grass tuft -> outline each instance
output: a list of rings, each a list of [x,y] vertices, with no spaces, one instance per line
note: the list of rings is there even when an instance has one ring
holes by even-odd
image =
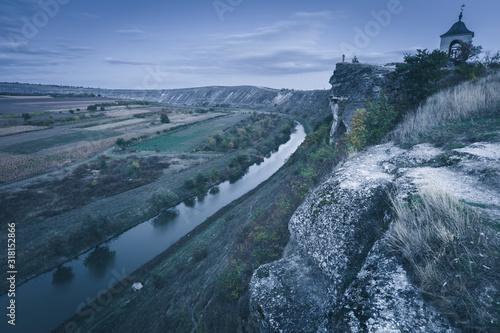
[[[479,215],[459,201],[439,190],[434,189],[413,198],[407,203],[393,202],[397,219],[393,226],[390,241],[391,247],[405,258],[411,267],[417,283],[423,295],[456,325],[467,332],[488,332],[499,327],[500,309],[492,303],[499,297],[500,259],[500,243],[497,234],[484,224]]]

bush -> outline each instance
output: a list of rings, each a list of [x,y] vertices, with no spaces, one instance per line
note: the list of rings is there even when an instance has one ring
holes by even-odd
[[[198,184],[207,182],[209,179],[203,172],[199,172],[196,177],[196,181]]]
[[[393,106],[389,104],[387,95],[383,94],[377,102],[368,102],[367,104],[366,131],[366,140],[367,144],[378,144],[394,126],[398,117],[398,115]]]
[[[193,252],[193,259],[198,262],[204,259],[208,256],[208,249],[207,247],[203,247],[201,248],[197,247]]]
[[[366,109],[357,109],[351,121],[352,131],[346,134],[346,140],[350,150],[358,151],[365,147],[367,139],[366,140],[367,132],[366,126],[367,118],[367,113]]]
[[[23,116],[24,121],[28,121],[31,117],[32,116],[28,113],[22,113],[22,118]]]
[[[442,88],[442,80],[446,74],[442,69],[448,62],[448,54],[439,50],[435,50],[430,53],[426,49],[422,50],[418,49],[416,55],[405,54],[404,58],[405,64],[397,67],[395,75],[402,79],[402,93],[400,97],[400,102],[404,105],[403,108],[413,107],[417,105],[428,97]]]
[[[97,110],[97,106],[95,105],[90,105],[87,107],[87,111],[95,111]]]
[[[84,214],[82,223],[83,227],[83,235],[88,237],[95,238],[99,240],[104,238],[110,230],[111,226],[110,221],[108,217],[99,215],[100,216],[93,216],[88,213]]]
[[[194,179],[193,178],[189,178],[184,181],[184,186],[188,189],[194,189],[196,187],[196,183]]]
[[[125,139],[121,138],[118,138],[115,143],[120,147],[123,148],[126,146],[126,142]]]
[[[162,123],[170,123],[170,121],[169,117],[165,114],[161,114],[160,118]]]
[[[174,205],[178,202],[179,198],[177,194],[176,194],[170,190],[166,189],[158,189],[157,191],[153,193],[151,197],[150,202],[155,212],[158,212]]]

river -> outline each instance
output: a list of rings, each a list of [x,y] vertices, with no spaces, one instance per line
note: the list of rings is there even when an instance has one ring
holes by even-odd
[[[298,124],[289,141],[281,146],[261,163],[252,165],[244,176],[235,182],[226,181],[218,186],[220,191],[200,199],[186,201],[169,210],[170,214],[164,214],[139,225],[51,271],[30,280],[17,288],[15,300],[16,308],[16,326],[7,323],[8,317],[2,315],[2,332],[48,332],[75,314],[92,300],[103,295],[114,284],[164,251],[220,209],[247,193],[266,180],[280,168],[303,141],[306,135],[302,125]],[[6,294],[0,297],[0,303],[6,314],[9,300]]]

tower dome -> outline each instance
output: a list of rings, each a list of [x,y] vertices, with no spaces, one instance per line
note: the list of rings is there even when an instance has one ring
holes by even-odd
[[[454,24],[445,34],[441,35],[441,43],[440,50],[448,53],[452,57],[456,56],[457,49],[462,43],[466,43],[471,42],[474,36],[474,32],[470,31],[462,21],[463,15],[462,11],[459,16],[459,21]]]

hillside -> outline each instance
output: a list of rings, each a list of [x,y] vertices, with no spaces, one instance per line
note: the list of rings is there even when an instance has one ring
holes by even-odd
[[[309,195],[290,220],[290,249],[282,259],[259,268],[252,276],[250,305],[253,327],[260,332],[460,332],[499,332],[500,264],[499,260],[500,186],[500,135],[500,77],[497,73],[476,83],[466,83],[433,96],[413,114],[409,114],[392,135],[393,141],[369,148],[338,166],[327,180]]]
[[[247,86],[238,86],[228,87],[216,86],[166,90],[159,90],[107,89],[28,84],[8,83],[0,83],[0,92],[13,94],[62,95],[75,95],[80,96],[87,95],[111,98],[164,103],[173,105],[202,106],[212,107],[224,105],[229,107],[247,108],[273,112],[281,112],[306,120],[314,126],[318,124],[329,112],[328,103],[329,90],[304,91],[281,89],[282,90],[261,87]]]

